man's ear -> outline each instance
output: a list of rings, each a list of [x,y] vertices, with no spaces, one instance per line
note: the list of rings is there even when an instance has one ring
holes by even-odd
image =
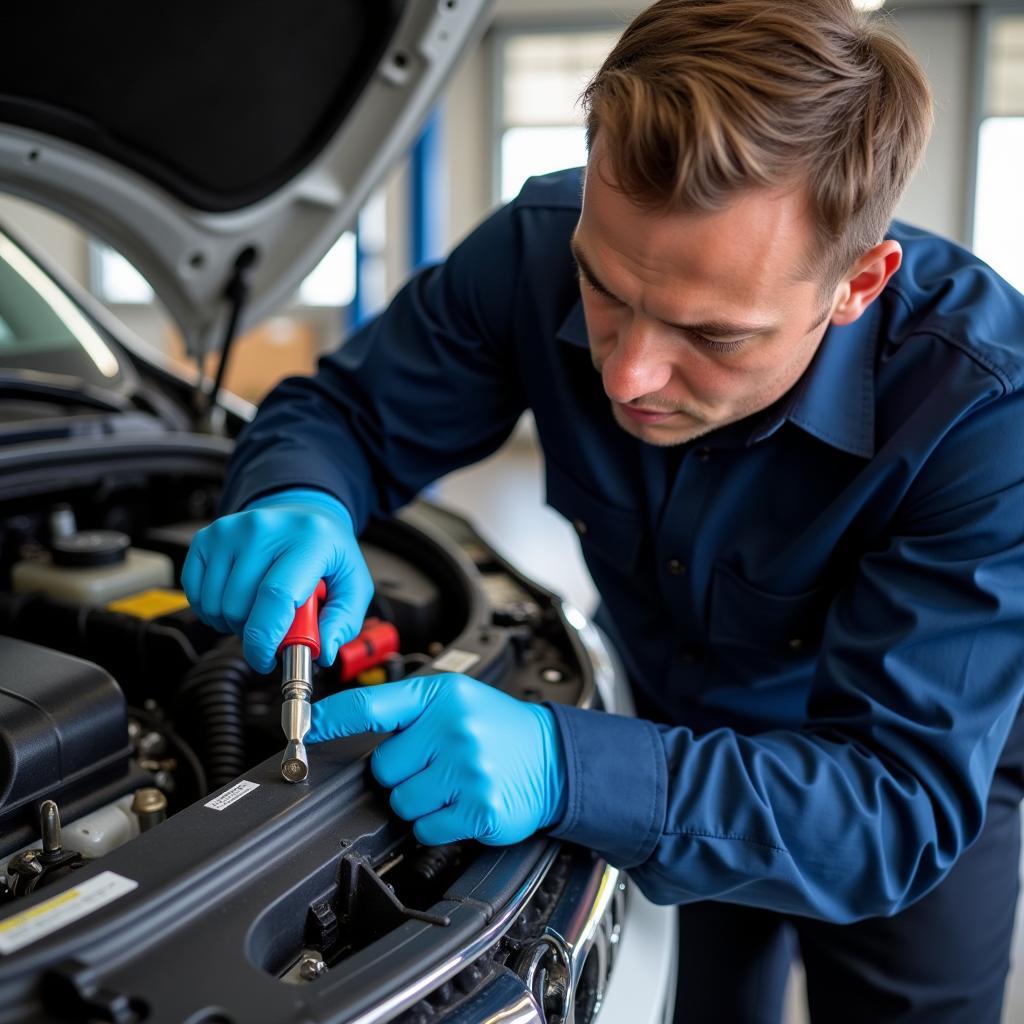
[[[899,243],[893,240],[885,240],[864,254],[856,263],[839,288],[837,302],[830,320],[832,324],[843,325],[855,322],[882,291],[892,276],[900,267],[902,260],[902,249]]]

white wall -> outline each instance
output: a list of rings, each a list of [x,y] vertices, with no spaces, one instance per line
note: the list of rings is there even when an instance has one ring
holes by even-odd
[[[969,137],[971,132],[974,42],[971,12],[963,7],[941,10],[900,10],[895,19],[897,26],[928,74],[935,103],[935,127],[923,162],[898,209],[897,216],[967,245],[971,242],[964,236],[967,220],[969,165],[975,151]]]

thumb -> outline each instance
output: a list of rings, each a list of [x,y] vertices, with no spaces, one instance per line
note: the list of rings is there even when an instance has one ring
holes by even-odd
[[[327,577],[327,598],[320,610],[319,621],[321,644],[321,654],[317,661],[322,667],[333,664],[340,646],[358,635],[373,594],[374,587],[372,579],[358,551],[356,561]]]
[[[363,623],[366,607],[361,600],[354,600],[351,595],[342,592],[329,597],[320,610],[319,624],[321,652],[316,662],[323,667],[331,666],[337,657],[340,646],[356,637],[359,633]]]
[[[311,726],[306,738],[309,742],[318,742],[370,732],[389,733],[406,729],[418,719],[437,694],[437,676],[423,676],[398,682],[344,691],[314,703],[311,710]]]

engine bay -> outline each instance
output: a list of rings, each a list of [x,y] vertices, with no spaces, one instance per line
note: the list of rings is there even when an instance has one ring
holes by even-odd
[[[356,737],[311,747],[311,779],[295,786],[281,780],[280,677],[256,673],[242,658],[240,639],[221,635],[196,619],[176,585],[191,538],[212,516],[219,484],[204,475],[103,472],[100,461],[88,486],[25,495],[8,502],[0,527],[0,771],[0,916],[11,915],[31,896],[62,890],[61,880],[113,876],[133,885],[118,901],[121,939],[132,951],[132,984],[116,985],[131,1021],[131,999],[176,1005],[172,986],[159,970],[162,955],[184,966],[209,945],[192,932],[214,910],[221,949],[236,951],[239,993],[249,970],[290,987],[340,973],[348,979],[346,1006],[380,993],[379,974],[365,973],[395,943],[422,968],[429,949],[454,948],[525,886],[536,886],[551,863],[552,845],[539,839],[502,851],[467,843],[431,849],[417,844],[365,767],[378,737]],[[595,692],[586,659],[557,599],[523,578],[491,551],[461,518],[421,502],[394,520],[371,523],[360,542],[376,588],[363,634],[329,667],[314,671],[314,700],[346,687],[370,686],[420,673],[463,671],[525,700],[591,703]],[[97,995],[84,950],[93,948],[89,928],[72,924],[26,940],[1,936],[0,990],[4,998],[40,997],[47,1008],[121,1021]],[[152,929],[172,893],[178,926]],[[139,974],[153,972],[149,996],[127,995],[147,990]],[[87,920],[92,929],[102,926],[107,911]],[[514,949],[488,967],[498,972]],[[174,942],[159,957],[152,947]],[[490,976],[477,964],[480,984]]]

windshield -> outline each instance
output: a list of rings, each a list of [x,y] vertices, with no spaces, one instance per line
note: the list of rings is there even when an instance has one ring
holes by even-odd
[[[72,299],[15,243],[0,230],[0,375],[5,370],[28,370],[74,376],[86,383],[109,387],[121,376],[119,363],[112,349]]]

